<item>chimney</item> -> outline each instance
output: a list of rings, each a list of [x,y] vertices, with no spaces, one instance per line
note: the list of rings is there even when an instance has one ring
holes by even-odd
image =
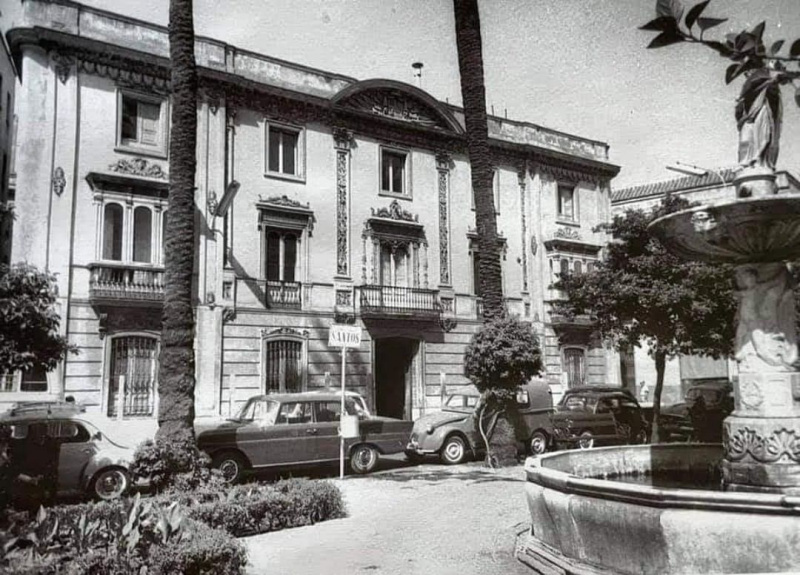
[[[418,88],[422,89],[422,69],[424,65],[422,62],[414,62],[412,65],[413,72],[413,76],[414,76],[416,80],[416,84]]]

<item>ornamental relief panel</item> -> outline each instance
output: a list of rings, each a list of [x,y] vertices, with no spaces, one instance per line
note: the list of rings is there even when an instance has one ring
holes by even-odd
[[[787,462],[800,463],[800,435],[796,430],[783,428],[773,431],[767,435],[763,435],[755,430],[748,427],[737,428],[731,435],[728,425],[725,424],[723,442],[726,459],[732,461],[753,460],[760,463],[772,463]]]

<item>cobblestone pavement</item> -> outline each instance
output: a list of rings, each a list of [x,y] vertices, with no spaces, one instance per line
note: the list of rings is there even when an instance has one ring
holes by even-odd
[[[465,575],[476,574],[530,575],[530,571],[513,557],[516,535],[528,527],[530,518],[523,492],[523,472],[521,466],[494,471],[474,462],[458,466],[445,466],[433,463],[409,467],[397,460],[384,462],[384,470],[364,477],[349,476],[343,480],[333,480],[342,490],[348,507],[348,517],[305,527],[260,535],[245,539],[250,561],[248,573],[293,575],[314,574],[350,575],[362,573],[375,574]]]

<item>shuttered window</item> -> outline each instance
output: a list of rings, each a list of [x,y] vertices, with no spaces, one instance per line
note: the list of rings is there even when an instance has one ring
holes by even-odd
[[[265,342],[265,388],[267,392],[302,392],[303,382],[303,342],[294,340],[277,339]]]
[[[153,96],[126,93],[122,93],[120,97],[119,112],[118,145],[125,147],[132,147],[154,151],[160,153],[166,153],[166,121],[167,115],[165,111],[166,100]]]
[[[107,412],[109,417],[117,417],[121,405],[124,417],[148,417],[154,415],[157,381],[157,359],[158,341],[155,337],[141,336],[123,336],[111,339],[111,352],[108,385],[108,407]]]

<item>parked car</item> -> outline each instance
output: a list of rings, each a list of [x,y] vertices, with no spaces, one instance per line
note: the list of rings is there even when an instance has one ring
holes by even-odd
[[[728,379],[709,379],[699,380],[687,389],[683,402],[665,407],[661,412],[660,431],[661,438],[665,441],[687,441],[694,440],[706,442],[722,442],[722,422],[734,409],[733,387]]]
[[[599,445],[639,443],[646,443],[648,436],[648,426],[639,403],[631,392],[624,388],[609,386],[585,386],[569,389],[558,404],[552,418],[554,437],[557,447],[578,447],[584,449]]]
[[[87,494],[101,500],[115,499],[125,494],[131,488],[131,479],[128,469],[133,457],[134,450],[112,439],[108,433],[108,422],[87,415],[82,407],[73,403],[61,402],[38,402],[18,405],[0,415],[0,426],[8,427],[10,464],[16,476],[42,477],[43,469],[51,465],[57,465],[56,495]],[[46,461],[50,454],[57,462]]]
[[[424,456],[436,454],[444,464],[458,464],[471,457],[476,458],[482,456],[485,451],[484,442],[477,427],[475,412],[480,395],[475,391],[463,391],[451,394],[447,397],[441,411],[425,414],[415,421],[408,445],[405,450],[408,458],[413,461],[420,461]],[[553,410],[552,401],[548,386],[542,381],[521,386],[517,394],[517,400],[522,418],[527,446],[531,454],[540,454],[546,451],[551,442],[552,432],[549,417]]]
[[[211,457],[213,466],[221,471],[226,481],[234,483],[248,471],[284,468],[338,461],[340,452],[339,425],[341,402],[341,392],[313,391],[309,392],[261,395],[250,398],[242,407],[236,417],[217,424],[196,424],[198,446]],[[350,391],[345,398],[345,413],[359,417],[359,437],[346,440],[345,446],[351,469],[357,473],[368,473],[375,469],[380,455],[402,452],[413,422],[371,415],[360,407],[366,404],[360,396],[356,399]]]

